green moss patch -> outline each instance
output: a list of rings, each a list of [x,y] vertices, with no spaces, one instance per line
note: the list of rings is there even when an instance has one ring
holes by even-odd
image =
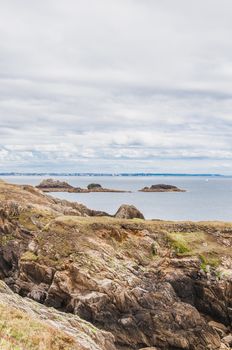
[[[21,260],[24,261],[36,261],[38,260],[38,256],[37,256],[32,252],[28,251],[24,253],[23,253],[21,257]]]

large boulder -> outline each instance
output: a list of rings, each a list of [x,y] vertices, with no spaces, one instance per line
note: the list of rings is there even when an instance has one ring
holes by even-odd
[[[131,205],[127,205],[124,204],[123,206],[122,204],[116,213],[115,216],[116,218],[129,219],[139,218],[140,219],[145,219],[144,216],[135,206]]]

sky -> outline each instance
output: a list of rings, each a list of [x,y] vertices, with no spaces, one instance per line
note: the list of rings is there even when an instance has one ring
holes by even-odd
[[[53,171],[66,172],[162,172],[185,173],[211,173],[232,174],[232,0],[42,0],[38,1],[24,0],[0,0],[0,171],[39,172]]]

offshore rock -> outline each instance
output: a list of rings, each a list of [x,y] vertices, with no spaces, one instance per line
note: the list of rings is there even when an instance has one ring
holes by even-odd
[[[92,183],[87,186],[87,187],[89,190],[96,189],[102,189],[102,186],[100,184]]]
[[[144,187],[144,188],[139,191],[141,192],[185,192],[185,190],[184,190],[172,185],[162,184],[158,184],[148,187]]]
[[[74,187],[67,183],[68,182],[63,181],[55,180],[51,178],[50,179],[46,179],[42,180],[42,182],[37,186],[36,187],[40,189],[48,191],[49,190],[56,190],[54,189],[61,190],[70,190],[74,188]]]
[[[101,192],[114,192],[118,193],[125,192],[129,192],[127,191],[126,191],[114,189],[103,188],[100,184],[97,184],[93,183],[88,185],[87,188],[76,187],[72,186],[66,182],[64,181],[55,180],[51,179],[45,179],[38,185],[35,187],[45,192],[63,192],[80,193]]]

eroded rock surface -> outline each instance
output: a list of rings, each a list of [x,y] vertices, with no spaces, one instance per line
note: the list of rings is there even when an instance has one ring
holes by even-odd
[[[60,312],[52,308],[48,308],[29,299],[21,297],[13,292],[0,280],[0,346],[1,350],[10,349],[25,350],[23,349],[65,350],[116,350],[114,344],[114,337],[109,333],[98,329],[91,324],[74,315]]]

